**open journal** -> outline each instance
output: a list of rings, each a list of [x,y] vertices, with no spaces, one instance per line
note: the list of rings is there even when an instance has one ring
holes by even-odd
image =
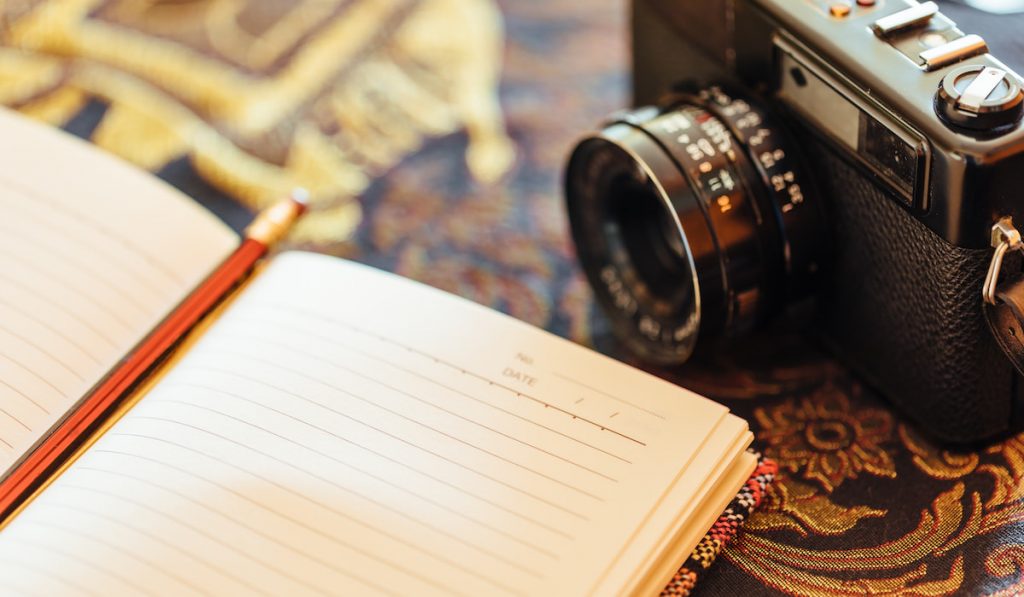
[[[320,255],[289,251],[275,257],[192,335],[164,368],[0,529],[0,592],[7,594],[188,594],[605,595],[658,593],[755,467],[747,424],[714,402],[471,302],[371,268]],[[0,111],[0,468],[7,476],[104,375],[238,244],[237,237],[187,198],[152,178],[58,132]]]

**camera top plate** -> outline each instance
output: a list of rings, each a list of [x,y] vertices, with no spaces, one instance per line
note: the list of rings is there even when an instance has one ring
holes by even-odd
[[[929,179],[915,191],[916,198],[902,203],[950,243],[975,248],[987,247],[987,233],[993,221],[1006,214],[1024,220],[1024,206],[1020,200],[1024,177],[1024,129],[1015,98],[984,97],[979,103],[1007,108],[1004,118],[990,110],[980,124],[958,103],[977,73],[1000,73],[1006,84],[994,83],[986,93],[1020,93],[1022,77],[990,53],[982,36],[961,31],[934,3],[909,0],[878,0],[870,2],[815,0],[751,0],[737,2],[734,68],[743,80],[781,88],[784,73],[778,71],[786,54],[819,74],[842,96],[905,138],[920,138],[930,153],[929,163],[923,164],[917,180]],[[756,22],[757,32],[748,36],[741,28]],[[849,11],[830,11],[834,4],[848,5]],[[949,105],[951,88],[957,91],[952,109]],[[962,79],[966,67],[976,74]],[[961,77],[953,84],[946,78]]]

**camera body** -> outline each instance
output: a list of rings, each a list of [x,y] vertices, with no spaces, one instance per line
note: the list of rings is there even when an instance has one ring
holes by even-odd
[[[812,0],[632,0],[634,98],[636,105],[658,104],[674,90],[721,83],[747,90],[786,126],[823,210],[823,225],[810,233],[826,237],[829,248],[814,282],[820,331],[839,356],[882,394],[938,438],[959,443],[988,438],[1013,429],[1024,412],[1022,380],[989,331],[982,310],[982,286],[992,257],[991,228],[1004,215],[1024,223],[1024,129],[1019,120],[1019,77],[989,53],[982,38],[962,32],[932,4],[903,0],[844,2]],[[981,100],[967,97],[981,85],[967,89],[990,67],[1005,75]],[[1020,260],[1010,257],[1003,270],[1020,271]]]

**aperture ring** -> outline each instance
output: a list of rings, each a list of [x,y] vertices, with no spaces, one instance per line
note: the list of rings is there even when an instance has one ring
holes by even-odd
[[[824,246],[820,228],[823,218],[820,205],[811,205],[807,198],[814,194],[811,177],[806,174],[799,152],[782,126],[772,114],[761,107],[718,86],[711,86],[689,100],[706,108],[727,125],[749,157],[762,184],[754,192],[762,194],[774,206],[775,210],[768,210],[775,219],[783,249],[783,267],[788,283],[787,296],[802,296],[811,286]]]
[[[682,106],[644,124],[643,128],[666,150],[693,186],[713,232],[721,255],[727,307],[721,328],[733,333],[747,331],[755,322],[764,275],[764,253],[759,234],[759,219],[756,204],[742,182],[743,176],[736,166],[737,156],[742,151],[727,128],[709,112],[694,106]]]

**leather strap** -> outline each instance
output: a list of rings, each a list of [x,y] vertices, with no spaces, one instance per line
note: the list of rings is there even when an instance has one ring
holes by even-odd
[[[989,328],[1000,347],[1020,374],[1024,377],[1024,274],[1015,274],[1006,278],[996,289],[997,305],[984,303],[983,309]]]

